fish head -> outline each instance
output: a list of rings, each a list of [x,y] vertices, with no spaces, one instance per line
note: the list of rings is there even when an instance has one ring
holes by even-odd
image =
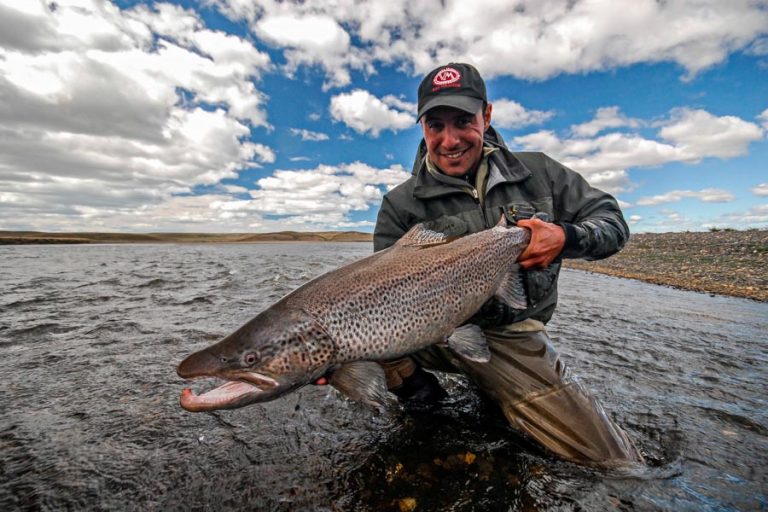
[[[223,409],[231,409],[275,399],[315,380],[324,374],[331,365],[335,352],[335,345],[331,339],[312,317],[300,310],[290,310],[273,306],[219,342],[187,357],[177,367],[178,376],[187,379],[212,378],[225,379],[226,383],[198,396],[189,388],[182,390],[180,402],[183,408],[193,412]]]

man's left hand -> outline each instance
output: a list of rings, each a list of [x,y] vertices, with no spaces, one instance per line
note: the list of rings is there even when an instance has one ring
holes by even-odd
[[[531,240],[525,251],[519,256],[518,263],[525,269],[536,267],[545,267],[552,263],[555,259],[562,251],[565,244],[565,231],[561,226],[543,221],[539,219],[525,219],[517,221],[517,226],[531,230]]]

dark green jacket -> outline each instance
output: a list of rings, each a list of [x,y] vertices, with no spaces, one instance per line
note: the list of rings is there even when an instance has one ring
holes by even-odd
[[[511,323],[530,317],[546,322],[551,318],[557,299],[557,282],[562,258],[583,258],[591,260],[605,258],[619,251],[629,238],[629,231],[616,200],[610,195],[590,186],[582,176],[542,153],[536,152],[510,152],[497,132],[491,126],[486,133],[485,146],[498,148],[488,156],[489,172],[486,182],[484,201],[479,201],[473,187],[460,179],[443,176],[437,177],[428,172],[424,163],[426,149],[423,139],[416,156],[412,176],[385,195],[379,212],[374,234],[374,250],[378,251],[392,245],[415,224],[427,221],[431,228],[454,236],[476,232],[493,227],[504,213],[510,221],[545,214],[547,220],[562,225],[566,233],[565,247],[559,258],[545,269],[522,271],[528,297],[528,307],[525,311],[512,310],[494,300],[487,304],[473,321],[487,326]]]

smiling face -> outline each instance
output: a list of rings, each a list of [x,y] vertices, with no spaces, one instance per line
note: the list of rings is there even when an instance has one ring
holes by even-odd
[[[460,109],[449,107],[439,107],[429,110],[422,119],[423,132],[427,147],[429,158],[444,174],[455,177],[460,177],[475,169],[480,161],[482,153],[484,134],[491,122],[491,105],[488,104],[485,112],[479,111],[474,114],[470,114]]]

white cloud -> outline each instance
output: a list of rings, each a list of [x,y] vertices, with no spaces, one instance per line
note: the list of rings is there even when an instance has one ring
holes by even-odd
[[[761,128],[753,123],[745,121],[735,116],[725,116],[717,117],[703,110],[696,110],[683,108],[674,110],[670,122],[660,130],[659,134],[662,138],[675,143],[681,154],[681,161],[695,162],[704,157],[711,156],[722,158],[729,158],[746,154],[748,144],[759,140],[764,136]]]
[[[381,99],[383,103],[398,110],[412,114],[416,115],[417,111],[417,104],[406,101],[393,95],[387,95]]]
[[[512,100],[502,98],[492,101],[492,124],[501,128],[518,128],[534,124],[540,124],[551,118],[555,113],[551,111],[527,110],[520,104]]]
[[[768,109],[766,109],[760,113],[757,117],[760,122],[762,126],[765,130],[768,130]]]
[[[763,204],[752,207],[745,211],[730,212],[707,222],[704,226],[705,228],[716,227],[723,228],[728,227],[736,229],[755,228],[763,228],[768,227],[768,204]]]
[[[269,13],[252,24],[254,34],[272,45],[284,48],[287,61],[286,70],[291,76],[300,65],[317,65],[324,69],[328,80],[323,88],[344,86],[350,83],[349,69],[370,69],[370,65],[361,58],[359,50],[350,44],[350,35],[333,16],[325,14],[301,14],[297,12],[290,12],[285,14]]]
[[[220,185],[221,189],[228,193],[233,194],[240,194],[247,193],[248,189],[244,187],[236,185]]]
[[[350,215],[357,211],[366,211],[378,205],[384,193],[408,178],[410,174],[400,164],[385,168],[374,168],[360,161],[336,166],[320,165],[312,169],[275,171],[274,175],[257,180],[257,188],[251,190],[237,185],[216,185],[217,193],[198,195],[182,194],[157,200],[161,194],[153,194],[149,190],[105,189],[100,181],[39,176],[33,184],[43,191],[39,194],[20,193],[2,184],[0,202],[13,203],[21,218],[14,220],[28,228],[52,231],[81,230],[83,219],[87,217],[89,230],[121,231],[179,231],[218,232],[275,231],[288,229],[323,230],[356,228],[367,229],[373,225],[370,221],[353,221]],[[91,196],[99,194],[100,202],[89,205],[68,204],[55,201],[64,196],[78,197],[83,194]],[[38,216],[37,223],[24,218],[46,201],[51,202],[44,214],[33,213]],[[7,229],[23,229],[11,224]],[[243,200],[246,192],[250,197]]]
[[[331,85],[346,85],[350,69],[364,69],[377,61],[386,64],[404,62],[419,75],[448,61],[474,63],[486,76],[511,75],[521,78],[545,79],[561,73],[580,73],[650,62],[673,62],[684,68],[687,78],[724,61],[730,53],[750,46],[756,52],[765,45],[758,42],[768,23],[768,12],[761,3],[748,0],[679,0],[668,2],[641,0],[630,2],[597,2],[585,0],[568,0],[500,2],[496,0],[477,0],[473,2],[436,2],[429,0],[397,0],[358,2],[353,0],[284,2],[276,0],[209,0],[232,18],[249,20],[256,36],[284,49],[290,70],[304,64],[317,65],[324,69]],[[358,46],[351,44],[352,37],[360,41]]]
[[[213,209],[224,212],[238,212],[244,215],[260,217],[266,215],[287,217],[293,225],[299,224],[308,229],[346,225],[349,221],[349,215],[355,211],[365,211],[380,202],[384,192],[392,188],[409,177],[409,173],[399,164],[385,169],[378,169],[361,162],[354,162],[337,166],[321,165],[313,169],[295,170],[278,170],[271,176],[260,179],[257,183],[258,188],[250,191],[251,200],[218,201],[210,205]]]
[[[640,206],[649,206],[673,202],[677,202],[685,198],[696,198],[704,202],[715,203],[732,202],[735,198],[731,193],[725,190],[709,188],[698,191],[684,190],[674,190],[663,194],[650,197],[644,197],[637,200],[636,204]]]
[[[388,104],[367,91],[360,89],[356,89],[348,93],[342,93],[331,98],[330,112],[334,120],[341,121],[354,130],[362,134],[370,132],[372,137],[377,137],[382,130],[388,130],[397,131],[415,126],[415,116],[398,108],[396,98],[388,97]]]
[[[639,222],[643,219],[643,217],[639,215],[631,215],[627,220],[628,224],[631,225],[637,224]]]
[[[751,190],[755,195],[759,196],[764,197],[768,196],[768,183],[761,183],[751,188]]]
[[[326,133],[316,132],[304,129],[290,128],[291,134],[301,137],[302,141],[321,141],[328,140],[329,137]]]
[[[570,167],[580,172],[594,185],[613,193],[626,191],[632,188],[626,169],[636,167],[653,167],[672,162],[696,163],[706,157],[729,158],[746,154],[750,143],[761,139],[764,131],[758,126],[734,116],[715,116],[703,110],[675,109],[669,118],[660,123],[658,133],[660,140],[648,139],[633,133],[611,132],[593,138],[577,137],[560,139],[553,131],[541,131],[514,138],[513,142],[527,150],[543,151]],[[596,133],[603,128],[605,119],[621,119],[617,116],[603,114],[602,122],[599,112],[594,120],[572,128],[572,132]],[[643,124],[639,121],[633,120],[639,127]],[[622,126],[629,126],[626,121],[622,121]]]
[[[747,53],[751,55],[762,56],[768,56],[768,37],[762,37],[755,40],[747,49]]]
[[[241,169],[275,161],[275,152],[268,146],[248,140],[253,126],[269,127],[263,107],[265,98],[252,83],[270,66],[269,57],[242,38],[207,29],[195,12],[166,4],[122,10],[111,3],[98,0],[62,0],[54,3],[22,2],[0,5],[0,134],[0,190],[14,201],[2,202],[0,213],[4,225],[55,227],[64,211],[75,218],[88,216],[90,224],[98,223],[99,215],[109,218],[147,208],[198,185],[215,185],[222,179],[235,177]]]
[[[593,137],[607,128],[617,128],[624,127],[637,128],[640,124],[639,120],[628,118],[622,114],[617,106],[599,108],[594,119],[586,123],[572,126],[571,129],[575,135],[585,137]]]

